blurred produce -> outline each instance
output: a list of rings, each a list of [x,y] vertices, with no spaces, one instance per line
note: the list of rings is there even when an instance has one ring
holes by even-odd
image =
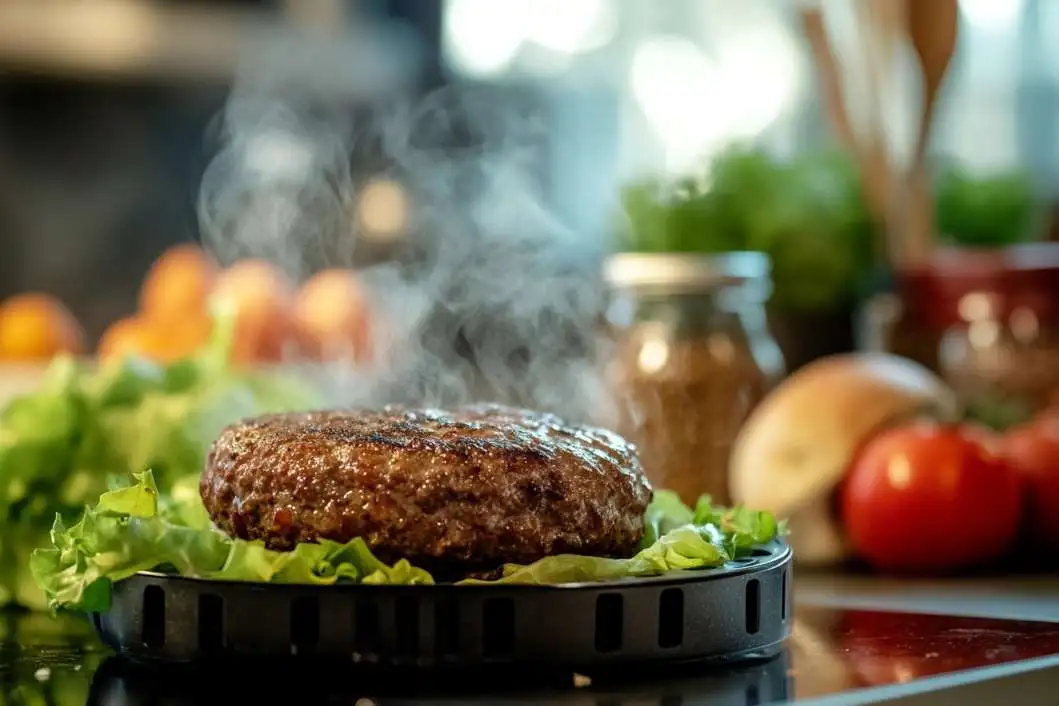
[[[734,444],[730,467],[733,501],[760,507],[788,521],[799,564],[831,564],[858,557],[879,570],[934,574],[979,566],[999,558],[1031,561],[1030,567],[1046,568],[1059,554],[1059,411],[1046,410],[1031,421],[998,433],[968,419],[954,392],[923,367],[896,356],[866,353],[834,356],[812,364],[779,385],[751,415]]]
[[[878,570],[938,574],[980,565],[1000,557],[1013,548],[1023,517],[1023,483],[1020,476],[995,449],[997,440],[991,432],[975,426],[923,421],[887,429],[866,440],[855,455],[842,486],[841,500],[843,521],[855,552]]]
[[[1009,430],[1003,440],[1003,453],[1009,464],[1021,474],[1027,487],[1028,519],[1029,530],[1032,538],[1038,546],[1059,553],[1059,423],[1053,415],[1046,414],[1032,421]]]
[[[369,346],[370,338],[367,299],[362,287],[352,271],[338,269],[323,270],[306,282],[298,293],[295,303],[295,317],[305,343],[312,351],[314,357],[327,361],[342,360],[365,361],[370,353]]]
[[[182,243],[168,249],[153,263],[142,284],[139,300],[140,312],[150,321],[168,323],[198,316],[207,311],[209,297],[219,272],[219,268],[213,258],[197,245],[189,243]]]
[[[129,356],[136,356],[159,362],[170,362],[188,356],[204,344],[210,333],[210,319],[204,314],[198,315],[197,319],[203,323],[192,329],[194,319],[171,321],[168,326],[139,314],[115,322],[104,332],[97,349],[98,358],[104,362],[120,361]]]
[[[731,445],[748,414],[783,374],[783,357],[766,327],[763,307],[768,288],[768,261],[760,253],[741,253],[712,255],[621,254],[608,261],[607,276],[617,295],[609,321],[617,348],[613,380],[621,400],[628,403],[618,427],[623,434],[637,443],[646,473],[656,487],[669,488],[691,505],[704,492],[724,504],[729,496],[727,467]]]
[[[943,242],[966,247],[1002,247],[1041,239],[1043,235],[1043,212],[1034,193],[1033,184],[1027,171],[1015,171],[977,177],[958,165],[947,169],[941,174],[936,189],[937,213],[937,230]]]
[[[211,344],[191,357],[164,366],[134,357],[106,367],[82,365],[66,357],[55,360],[38,390],[11,400],[0,413],[0,522],[5,527],[0,543],[0,603],[16,602],[35,609],[44,607],[44,598],[26,570],[31,549],[46,544],[57,511],[67,523],[76,517],[87,503],[107,488],[109,479],[152,468],[161,488],[170,493],[194,492],[208,445],[224,425],[255,414],[314,406],[316,398],[313,388],[274,372],[264,373],[233,370],[229,364],[233,324],[224,320],[216,327]]]
[[[954,395],[938,378],[924,368],[908,360],[884,354],[845,354],[822,359],[802,369],[779,385],[754,411],[735,439],[730,466],[730,484],[733,500],[765,509],[789,520],[792,541],[801,564],[826,564],[841,561],[849,555],[845,534],[835,515],[832,497],[847,471],[854,454],[864,440],[885,427],[921,414],[951,420],[960,413]]]
[[[218,273],[216,263],[200,246],[189,243],[182,243],[169,248],[157,258],[144,279],[139,298],[139,311],[134,315],[115,322],[104,332],[97,348],[98,357],[104,361],[120,360],[129,354],[161,362],[170,362],[189,356],[202,347],[209,338],[212,325],[209,313],[208,300]]]
[[[74,317],[62,303],[47,294],[27,293],[13,296],[0,304],[0,361],[46,361],[58,354],[80,354],[84,349],[83,332]]]
[[[248,259],[236,263],[220,274],[211,296],[211,302],[233,316],[235,321],[235,343],[233,354],[235,361],[243,363],[257,361],[281,361],[285,355],[304,355],[304,347],[299,344],[294,308],[295,286],[280,269],[262,260]]]
[[[204,345],[212,332],[211,310],[217,306],[235,319],[234,361],[244,364],[299,360],[318,360],[364,362],[369,351],[369,301],[353,270],[326,270],[314,276],[299,291],[280,269],[262,260],[248,259],[221,271],[212,258],[197,245],[185,243],[166,250],[154,263],[143,282],[138,313],[113,323],[101,338],[97,353],[102,361],[119,360],[130,354],[161,362],[172,362],[192,354]]]
[[[111,324],[101,338],[97,347],[97,355],[101,361],[119,361],[131,356],[140,356],[151,359],[158,357],[161,352],[161,343],[153,339],[151,335],[152,331],[143,318],[136,316],[121,319]]]

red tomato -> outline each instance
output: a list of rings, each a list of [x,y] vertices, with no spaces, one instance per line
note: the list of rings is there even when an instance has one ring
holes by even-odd
[[[1043,411],[1033,420],[1029,424],[1023,426],[1030,426],[1040,429],[1046,429],[1059,434],[1059,407],[1052,407]]]
[[[887,571],[940,573],[972,565],[1000,556],[1013,542],[1020,528],[1022,509],[1022,482],[1001,457],[993,452],[993,438],[982,429],[924,422],[884,431],[867,442],[857,455],[843,484],[841,500],[843,517],[851,542],[860,555],[878,568]]]
[[[1003,440],[1003,451],[1010,465],[1023,476],[1028,488],[1029,522],[1034,537],[1046,545],[1059,549],[1059,424],[1053,419],[1018,427],[1008,432]]]

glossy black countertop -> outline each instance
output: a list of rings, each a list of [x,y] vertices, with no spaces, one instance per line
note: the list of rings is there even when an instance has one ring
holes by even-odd
[[[348,667],[293,672],[285,667],[214,671],[186,668],[152,668],[133,665],[112,656],[98,641],[87,622],[73,618],[55,620],[43,615],[5,615],[0,662],[1,703],[47,705],[265,703],[388,705],[395,704],[591,704],[595,706],[715,704],[752,705],[792,701],[816,704],[895,703],[909,704],[988,703],[1047,703],[1059,688],[1059,623],[880,612],[800,604],[796,611],[794,633],[785,651],[770,659],[722,668],[691,665],[630,669],[589,677],[567,674],[538,674],[524,669],[502,673],[477,671],[439,680],[414,673],[392,674],[379,678]]]

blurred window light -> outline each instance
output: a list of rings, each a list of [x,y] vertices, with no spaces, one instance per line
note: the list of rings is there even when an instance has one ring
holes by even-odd
[[[447,0],[443,18],[443,38],[444,50],[456,70],[477,77],[487,77],[502,73],[509,67],[518,54],[526,38],[521,12],[513,10],[511,3],[495,0]]]
[[[967,24],[974,29],[992,32],[1003,32],[1010,31],[1018,22],[1023,12],[1025,5],[1025,0],[959,0],[959,5],[962,17]],[[922,2],[931,0],[918,0]]]
[[[618,11],[613,0],[535,0],[526,4],[523,9],[527,40],[544,48],[561,54],[575,54],[587,52],[603,47],[614,38],[618,27]]]
[[[709,57],[690,39],[674,35],[659,35],[646,39],[633,52],[630,74],[632,94],[663,146],[667,170],[680,171],[699,164],[713,152],[733,142],[756,137],[796,104],[805,78],[797,47],[789,37],[771,30],[763,31],[748,28],[718,42]]]
[[[732,126],[738,137],[753,137],[770,126],[793,106],[799,95],[805,78],[799,49],[788,34],[776,28],[762,27],[758,30],[748,30],[743,37],[727,42],[722,51],[722,77],[727,84],[726,93],[735,97],[739,113]]]
[[[633,53],[630,76],[633,95],[664,145],[666,167],[678,171],[698,158],[718,136],[727,120],[723,113],[726,109],[724,98],[711,94],[711,87],[717,83],[717,65],[690,40],[676,36],[658,36],[644,41]]]

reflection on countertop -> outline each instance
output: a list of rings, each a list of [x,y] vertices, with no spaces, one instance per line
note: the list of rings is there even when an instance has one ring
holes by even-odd
[[[221,674],[188,667],[152,668],[132,665],[112,656],[99,644],[86,621],[71,616],[55,620],[43,615],[7,615],[0,630],[0,673],[1,703],[55,704],[193,704],[261,701],[270,702],[283,695],[300,703],[423,704],[466,703],[676,704],[680,703],[759,704],[806,700],[873,687],[908,683],[925,677],[1059,653],[1059,624],[835,609],[802,605],[797,612],[794,634],[784,652],[769,659],[729,666],[675,665],[647,669],[628,667],[616,673],[599,673],[575,680],[572,674],[539,674],[523,669],[507,671],[479,670],[445,679],[429,679],[414,673],[391,673],[382,678],[355,671],[352,665],[313,665],[297,669],[265,670],[258,664],[244,680],[230,666]],[[862,700],[849,693],[851,704]]]

